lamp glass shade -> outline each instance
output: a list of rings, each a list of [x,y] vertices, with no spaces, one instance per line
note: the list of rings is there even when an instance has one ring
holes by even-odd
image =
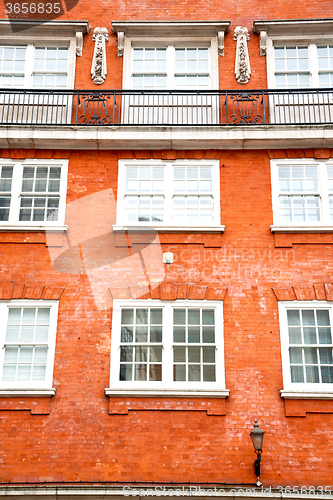
[[[263,440],[264,436],[264,431],[263,431],[257,427],[251,431],[251,437],[255,451],[262,451]]]

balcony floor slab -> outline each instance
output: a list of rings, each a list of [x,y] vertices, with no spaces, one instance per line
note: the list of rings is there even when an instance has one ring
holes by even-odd
[[[59,127],[47,125],[34,126],[6,125],[0,125],[0,148],[18,148],[91,150],[130,149],[146,150],[173,149],[177,150],[190,149],[232,149],[236,150],[257,149],[331,148],[333,148],[333,125],[288,125],[236,126],[231,127],[211,126],[173,126],[126,126],[118,127],[100,126],[63,126]]]

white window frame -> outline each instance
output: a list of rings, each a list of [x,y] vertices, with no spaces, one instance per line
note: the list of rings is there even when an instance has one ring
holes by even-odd
[[[0,300],[0,337],[1,341],[0,360],[0,395],[7,395],[16,394],[25,395],[50,396],[54,394],[56,389],[52,388],[53,378],[53,373],[55,350],[57,327],[58,305],[58,301],[54,300],[42,300],[19,299],[10,301]],[[8,316],[8,312],[10,307],[29,307],[33,308],[40,307],[46,307],[50,308],[50,320],[48,336],[48,349],[46,375],[44,381],[14,382],[2,381],[2,372],[4,359],[6,339],[6,332]]]
[[[209,224],[204,224],[203,230],[215,228],[222,232],[225,227],[220,225],[220,187],[219,160],[130,160],[119,160],[118,177],[117,210],[117,225],[112,227],[115,231],[120,230],[127,226],[140,228],[140,226],[159,228],[166,230],[174,228],[196,228],[200,227],[200,223],[192,224],[174,224],[171,219],[171,214],[173,191],[173,177],[172,172],[173,166],[182,166],[186,167],[197,166],[210,166],[212,169],[212,180],[213,214],[213,221]],[[166,218],[163,223],[145,222],[139,222],[131,223],[127,222],[124,216],[125,212],[126,176],[126,166],[147,166],[163,166],[165,169],[164,183],[165,181],[164,198],[165,202],[164,209],[164,213]]]
[[[42,159],[23,159],[25,160],[0,159],[0,166],[8,166],[13,167],[13,177],[12,182],[10,211],[8,221],[0,221],[0,231],[27,231],[32,230],[63,231],[67,229],[65,225],[66,194],[67,184],[68,160]],[[23,168],[27,166],[61,166],[61,174],[59,195],[60,199],[59,204],[58,221],[19,221],[19,214],[22,183]],[[39,196],[36,191],[35,196]]]
[[[333,232],[333,223],[330,219],[329,194],[327,178],[327,166],[333,166],[333,159],[328,160],[314,159],[277,159],[271,160],[271,177],[272,195],[273,217],[273,224],[271,227],[272,232],[283,232],[287,231],[308,232],[318,232],[322,231],[329,232]],[[317,222],[290,222],[282,221],[280,217],[279,194],[280,196],[278,169],[279,166],[317,166],[318,170],[318,181],[319,189],[317,194],[319,194],[319,204],[321,220]],[[289,193],[281,193],[287,196]],[[298,195],[305,194],[300,192]],[[310,195],[312,193],[305,193]]]
[[[50,21],[42,22],[27,20],[21,20],[11,21],[2,19],[0,22],[1,31],[0,40],[0,45],[29,46],[31,54],[29,60],[27,53],[26,64],[26,68],[33,73],[33,60],[31,60],[33,50],[33,46],[48,47],[68,47],[68,66],[67,70],[68,76],[67,85],[67,89],[74,89],[75,76],[76,56],[82,56],[82,49],[83,35],[89,31],[89,23],[86,21]],[[13,34],[11,26],[13,22],[21,27],[21,31]],[[32,77],[30,83],[27,79],[23,88],[32,88]],[[9,91],[11,87],[3,87]]]
[[[274,47],[297,46],[308,47],[309,51],[309,62],[310,84],[310,88],[319,88],[319,73],[317,53],[317,45],[333,45],[333,36],[325,36],[319,37],[315,36],[307,37],[299,37],[291,36],[287,37],[283,36],[275,36],[273,37],[267,37],[267,72],[268,88],[275,89],[275,68]]]
[[[326,301],[282,301],[278,303],[279,309],[279,318],[281,342],[282,365],[283,377],[283,390],[280,391],[282,397],[289,399],[307,399],[311,398],[324,399],[333,399],[333,384],[323,383],[292,383],[291,378],[289,356],[289,341],[288,334],[287,311],[289,309],[294,309],[298,310],[303,309],[315,310],[322,309],[329,310],[330,322],[333,336],[333,304]],[[324,343],[322,347],[326,347]]]
[[[223,320],[223,303],[219,301],[200,301],[188,300],[164,301],[147,299],[149,300],[114,300],[111,342],[111,357],[110,386],[106,391],[107,395],[121,394],[134,395],[139,394],[156,395],[160,394],[164,395],[195,396],[215,394],[219,397],[227,397],[229,393],[225,388],[224,361]],[[215,310],[215,314],[216,382],[173,382],[173,340],[172,336],[173,328],[173,316],[172,312],[174,308],[207,308]],[[162,381],[152,381],[148,382],[136,381],[119,381],[120,351],[121,319],[121,308],[150,307],[163,309]]]
[[[27,89],[39,89],[39,87],[33,87],[33,77],[35,73],[48,74],[48,73],[57,74],[56,71],[34,71],[35,49],[38,48],[68,48],[67,71],[66,70],[67,79],[67,83],[66,87],[53,87],[58,90],[64,89],[74,88],[75,70],[75,41],[65,41],[61,40],[57,42],[55,40],[45,41],[39,43],[34,41],[29,40],[24,43],[21,41],[17,43],[10,43],[6,42],[0,43],[1,46],[14,47],[21,47],[26,49],[26,53],[24,75],[24,82],[23,86],[18,88]],[[11,86],[6,86],[2,89],[10,91]],[[42,89],[48,89],[52,90],[53,88],[49,87],[42,87]],[[63,72],[57,72],[60,73],[65,73]]]
[[[160,90],[177,90],[174,84],[174,53],[176,48],[208,48],[210,65],[209,70],[209,74],[210,86],[202,91],[218,89],[218,50],[216,37],[158,37],[151,39],[146,36],[144,37],[126,37],[124,45],[124,58],[123,89],[132,89],[132,76],[133,48],[166,48],[167,66],[167,79],[166,88]],[[187,90],[182,88],[178,90]]]
[[[20,46],[26,48],[26,56],[24,73],[25,77],[24,86],[19,88],[26,89],[31,89],[35,88],[32,86],[34,70],[34,51],[36,47],[67,47],[68,49],[67,86],[62,88],[65,90],[74,88],[75,74],[75,68],[76,56],[75,52],[76,48],[76,44],[75,39],[61,39],[54,37],[44,38],[38,39],[27,36],[26,38],[8,37],[4,40],[0,39],[0,45],[13,46]],[[10,91],[11,87],[1,87],[5,90]],[[35,90],[38,90],[37,86]]]

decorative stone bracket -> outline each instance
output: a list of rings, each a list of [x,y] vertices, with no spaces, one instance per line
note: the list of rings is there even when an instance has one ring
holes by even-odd
[[[97,85],[103,84],[106,78],[107,74],[106,55],[106,51],[105,42],[109,40],[109,37],[107,28],[102,28],[98,27],[95,28],[92,40],[95,41],[95,45],[93,58],[91,70],[91,75],[93,82]]]
[[[267,50],[267,31],[261,31],[260,34],[260,56],[266,56]]]
[[[217,37],[218,45],[218,55],[220,56],[224,56],[224,38],[225,32],[223,31],[218,31]]]
[[[248,51],[247,42],[250,38],[250,36],[247,28],[239,26],[235,28],[234,34],[234,38],[237,42],[236,52],[235,71],[235,78],[239,84],[245,84],[249,82],[251,74],[250,64]]]
[[[125,33],[123,32],[118,32],[118,54],[117,52],[118,57],[122,57],[124,54],[125,35]]]
[[[83,44],[83,33],[78,31],[76,33],[76,55],[80,57],[82,56]]]

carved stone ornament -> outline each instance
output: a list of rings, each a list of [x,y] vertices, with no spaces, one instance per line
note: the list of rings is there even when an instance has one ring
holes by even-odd
[[[267,52],[267,31],[261,31],[260,34],[260,56],[265,56]]]
[[[106,78],[107,72],[106,57],[106,53],[105,42],[108,41],[109,37],[107,28],[102,28],[98,27],[94,29],[94,33],[92,39],[95,43],[94,53],[93,58],[91,70],[91,74],[93,82],[98,85],[103,84]]]
[[[224,31],[218,31],[218,37],[217,35],[218,43],[218,55],[220,56],[224,56]]]
[[[81,32],[76,32],[76,55],[80,57],[82,57],[83,43],[83,33]]]
[[[236,54],[235,69],[235,76],[238,83],[242,84],[246,84],[250,79],[251,73],[247,42],[250,38],[250,36],[247,28],[239,26],[234,29],[234,38],[237,42]]]
[[[124,49],[125,37],[125,33],[123,32],[118,32],[118,57],[122,57],[124,54]]]

